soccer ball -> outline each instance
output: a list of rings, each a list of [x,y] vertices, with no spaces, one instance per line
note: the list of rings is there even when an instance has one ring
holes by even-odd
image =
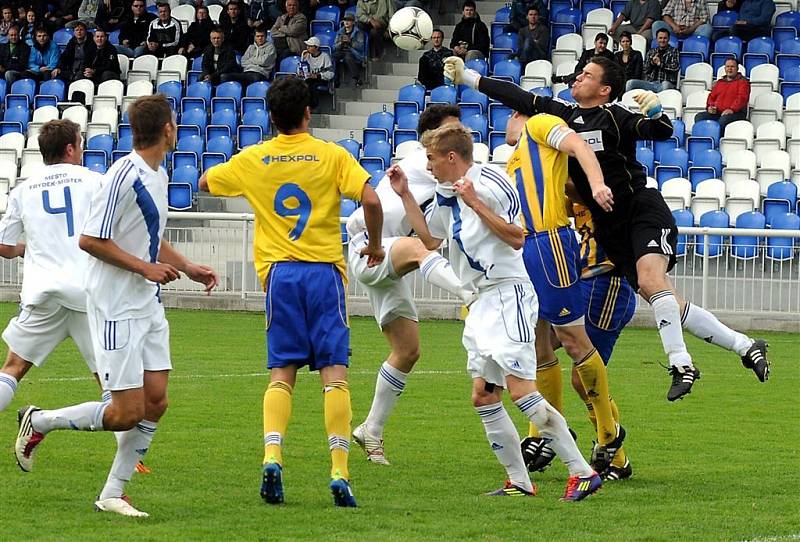
[[[389,23],[389,31],[393,41],[399,48],[410,51],[421,49],[430,40],[433,29],[433,23],[429,15],[422,9],[415,7],[405,7],[395,12]]]

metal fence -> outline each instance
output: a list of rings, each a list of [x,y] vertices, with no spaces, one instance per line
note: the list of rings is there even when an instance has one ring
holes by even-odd
[[[800,268],[797,249],[800,232],[780,230],[751,230],[720,228],[680,228],[679,252],[683,254],[670,274],[678,290],[689,300],[712,310],[755,313],[782,313],[800,316]],[[252,262],[254,218],[250,213],[171,213],[165,237],[181,252],[194,261],[212,266],[220,275],[219,292],[246,298],[263,296]],[[417,300],[421,302],[455,304],[456,298],[425,282],[417,271],[407,276]],[[20,286],[24,266],[20,259],[2,261],[0,265],[0,286]],[[164,291],[178,294],[202,292],[202,287],[186,278],[165,285]],[[367,299],[357,280],[350,280],[349,293],[351,299]]]

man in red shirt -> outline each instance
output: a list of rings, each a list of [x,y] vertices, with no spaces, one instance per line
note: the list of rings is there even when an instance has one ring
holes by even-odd
[[[724,64],[725,75],[715,83],[707,99],[707,110],[696,115],[695,122],[703,120],[718,120],[720,127],[720,133],[724,135],[725,128],[730,122],[747,119],[747,110],[750,93],[750,82],[738,72],[738,61],[734,58],[728,58]]]

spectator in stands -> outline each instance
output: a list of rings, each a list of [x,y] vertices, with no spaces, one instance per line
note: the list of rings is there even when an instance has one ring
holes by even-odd
[[[251,0],[249,4],[247,16],[247,25],[254,31],[260,29],[267,31],[271,28],[274,23],[281,14],[281,12],[274,0]]]
[[[168,56],[176,53],[182,34],[182,29],[181,24],[178,20],[171,16],[171,9],[169,3],[158,3],[158,17],[150,23],[147,40],[148,44],[147,48],[149,52],[146,54],[153,54],[152,48],[148,43],[153,42],[159,44],[160,55]],[[139,50],[136,56],[140,56]]]
[[[124,21],[128,11],[123,0],[103,0],[98,3],[97,12],[95,19],[95,27],[102,28],[108,32],[119,29]]]
[[[266,29],[255,29],[254,42],[247,49],[241,59],[242,73],[231,73],[221,75],[221,82],[234,81],[239,81],[244,87],[254,82],[267,80],[270,78],[276,62],[276,52],[272,43],[267,40]]]
[[[384,50],[384,34],[388,26],[389,20],[394,12],[394,7],[393,0],[358,0],[356,16],[358,23],[360,29],[369,35],[370,57],[374,62],[382,58]]]
[[[279,65],[284,58],[294,55],[300,55],[304,49],[304,41],[308,36],[308,21],[305,15],[299,12],[299,4],[298,0],[286,0],[286,12],[277,19],[271,30],[272,40],[276,50],[276,61]]]
[[[773,0],[742,0],[740,8],[738,11],[740,17],[730,29],[725,29],[715,33],[714,38],[717,39],[726,35],[736,36],[746,42],[757,37],[769,37],[771,33],[771,21],[776,9],[775,4]]]
[[[740,11],[742,0],[720,0],[718,5],[717,12],[726,11],[734,11],[738,13]]]
[[[58,64],[59,58],[59,47],[51,40],[47,29],[43,27],[39,27],[34,32],[35,40],[29,56],[28,70],[24,76],[40,81],[45,81],[51,79],[52,72]]]
[[[338,87],[340,79],[340,73],[344,72],[351,77],[356,87],[361,86],[362,82],[360,77],[362,65],[365,59],[365,34],[355,25],[355,17],[351,12],[344,15],[343,23],[336,35],[333,52],[337,67],[334,84]],[[431,39],[435,46],[435,40],[436,30],[434,30]]]
[[[632,34],[627,31],[622,31],[620,35],[619,41],[621,48],[615,55],[615,61],[624,68],[627,81],[638,79],[642,79],[643,75],[643,60],[641,52],[632,48]]]
[[[709,23],[710,18],[706,0],[669,0],[662,10],[663,20],[654,22],[651,29],[656,35],[660,29],[666,29],[671,34],[679,38],[685,38],[694,34],[703,36],[710,39],[714,28]]]
[[[356,6],[357,2],[356,0],[321,0],[321,5],[329,5],[338,6],[340,14],[340,19],[343,20],[348,8]]]
[[[2,18],[0,21],[0,44],[8,43],[8,32],[11,26],[16,26],[16,22],[13,16],[13,11],[11,7],[6,5],[2,7]]]
[[[130,15],[126,18],[121,27],[119,37],[119,44],[116,48],[118,52],[132,58],[138,55],[136,49],[139,49],[138,54],[143,54],[146,44],[147,37],[151,23],[156,17],[155,15],[146,11],[146,4],[145,0],[132,0]]]
[[[52,3],[53,10],[45,13],[43,17],[46,25],[53,31],[64,27],[69,23],[78,19],[78,11],[81,5],[81,0],[60,0]]]
[[[236,54],[233,48],[225,42],[225,35],[221,28],[216,27],[210,34],[210,44],[205,50],[202,57],[202,72],[200,76],[200,80],[209,82],[213,85],[219,84],[221,80],[221,76],[225,74],[239,73],[241,69],[236,60]]]
[[[196,9],[195,20],[189,26],[186,32],[182,36],[178,51],[178,54],[182,54],[190,58],[195,58],[201,55],[210,44],[210,34],[215,25],[209,16],[209,10],[206,6],[201,6]]]
[[[74,28],[77,23],[81,22],[88,28],[94,28],[98,9],[98,3],[102,0],[82,0],[77,15],[77,19],[69,22],[65,26],[68,28]]]
[[[20,37],[30,48],[34,48],[36,30],[43,26],[39,24],[35,11],[32,9],[27,9],[25,17],[25,22],[21,27]]]
[[[531,7],[528,11],[527,16],[527,25],[518,32],[518,55],[520,63],[523,69],[530,62],[537,60],[550,58],[549,50],[550,36],[550,32],[548,28],[544,23],[540,22],[540,14],[539,9],[535,7]]]
[[[121,71],[117,52],[114,46],[108,42],[108,35],[105,29],[99,28],[95,30],[93,39],[95,46],[94,54],[88,58],[84,72],[85,77],[92,80],[96,86],[108,80],[120,80]]]
[[[225,44],[230,47],[238,53],[242,55],[251,42],[251,31],[246,17],[242,11],[241,6],[237,0],[230,0],[226,7],[224,12],[220,15],[220,26],[224,34]]]
[[[725,61],[723,77],[715,82],[707,99],[707,108],[705,112],[698,113],[695,117],[695,122],[703,120],[717,120],[720,125],[720,131],[723,135],[725,128],[729,123],[739,120],[745,120],[747,116],[747,111],[750,95],[750,83],[738,70],[739,65],[737,60],[732,57]]]
[[[505,33],[509,33],[518,34],[520,30],[528,26],[528,13],[531,8],[536,8],[539,14],[539,18],[544,21],[547,21],[548,13],[546,7],[542,1],[538,0],[513,0],[511,3],[509,23],[503,29]]]
[[[52,77],[63,80],[67,85],[76,80],[85,78],[84,73],[88,60],[95,54],[95,44],[91,35],[87,33],[87,27],[81,19],[75,22],[73,37],[69,41],[61,55],[57,66],[52,72]]]
[[[302,53],[300,59],[308,63],[309,70],[309,74],[303,74],[311,95],[310,105],[312,109],[316,109],[319,103],[319,92],[327,87],[327,83],[331,81],[334,77],[334,68],[330,57],[327,53],[320,50],[320,41],[315,35],[304,42],[307,48]]]
[[[481,20],[476,8],[476,4],[474,0],[464,0],[462,7],[462,19],[455,27],[451,41],[450,47],[456,55],[462,58],[466,61],[476,58],[489,58],[490,40],[488,29],[485,24]]]
[[[3,75],[7,83],[8,90],[14,82],[24,76],[24,72],[28,69],[28,65],[30,53],[30,47],[19,38],[19,27],[12,24],[7,33],[8,42],[0,44],[0,75]]]
[[[640,79],[628,80],[625,90],[642,89],[658,93],[663,90],[676,88],[679,69],[679,55],[677,49],[669,44],[670,33],[664,28],[656,31],[657,47],[648,50],[644,64],[645,80]]]
[[[607,34],[601,32],[595,35],[594,43],[595,47],[591,49],[584,50],[580,57],[573,73],[568,75],[552,77],[553,83],[564,83],[571,85],[593,57],[598,56],[604,57],[610,60],[614,61],[614,55],[607,47],[609,38]]]
[[[443,46],[444,34],[441,29],[437,28],[433,30],[431,38],[432,48],[420,56],[417,80],[429,91],[444,84],[443,68],[445,59],[453,55],[453,51]]]
[[[619,40],[623,32],[627,31],[631,34],[638,34],[643,36],[649,44],[652,38],[652,32],[651,28],[654,22],[661,20],[661,6],[659,0],[628,0],[627,4],[609,29],[609,33]],[[630,22],[623,24],[626,21]]]

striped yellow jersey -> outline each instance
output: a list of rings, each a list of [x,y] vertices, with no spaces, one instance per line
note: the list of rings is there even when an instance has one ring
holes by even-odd
[[[270,140],[245,148],[226,163],[211,168],[206,176],[211,193],[223,196],[245,196],[255,211],[254,262],[262,286],[272,263],[286,261],[335,263],[344,277],[345,267],[341,242],[340,209],[342,196],[359,201],[369,175],[345,149],[333,143],[317,139],[306,133],[290,135],[281,134]]]
[[[575,221],[575,227],[580,236],[580,252],[581,278],[588,278],[600,275],[609,272],[614,268],[614,264],[610,261],[602,247],[598,245],[594,238],[593,229],[593,223],[590,211],[586,206],[577,203],[573,203],[572,208]]]
[[[517,146],[507,165],[507,171],[510,177],[515,180],[520,197],[523,222],[526,235],[550,230],[569,225],[566,208],[565,184],[568,177],[568,155],[559,150],[561,143],[572,131],[561,118],[547,114],[539,114],[530,118],[525,124]]]

